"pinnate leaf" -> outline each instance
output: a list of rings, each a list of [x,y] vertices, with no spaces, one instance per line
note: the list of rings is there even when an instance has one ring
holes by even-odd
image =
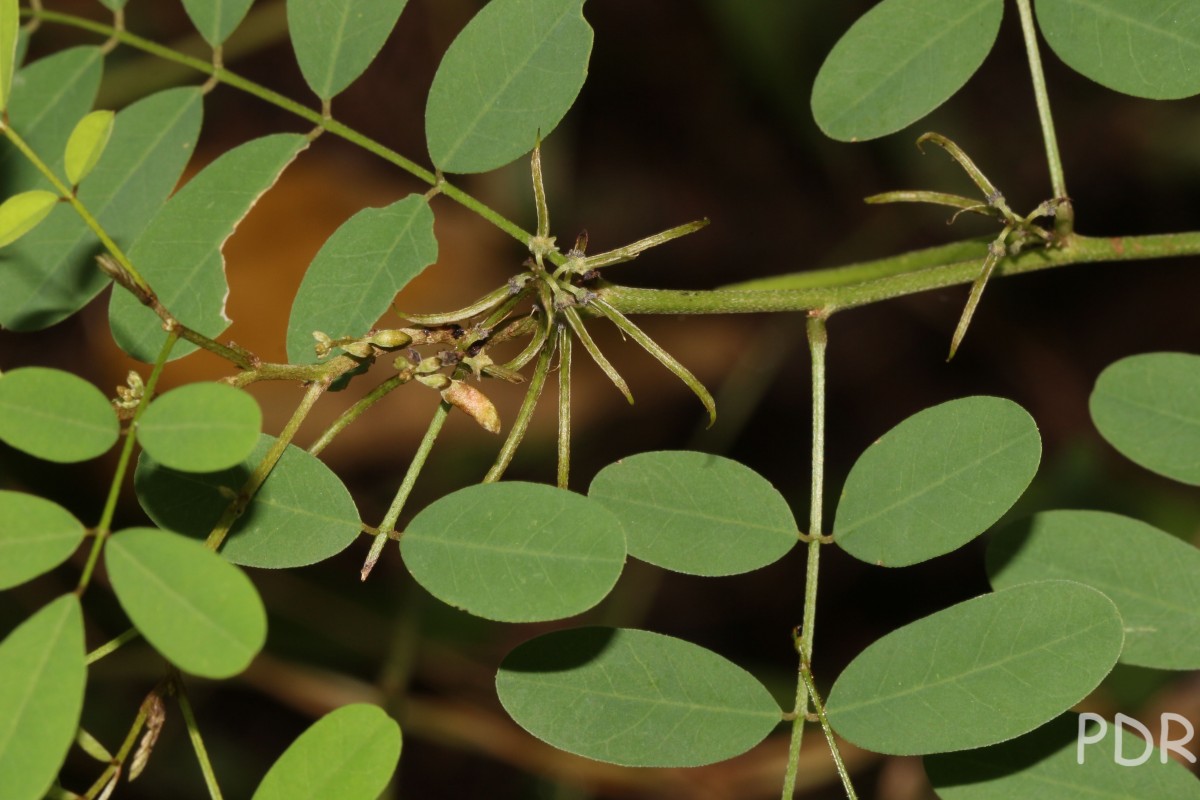
[[[1089,401],[1089,409],[1094,423],[1103,437],[1125,456],[1149,470],[1191,485],[1200,485],[1200,395],[1200,355],[1164,352],[1132,356],[1113,363],[1099,375]]]
[[[833,534],[838,545],[858,559],[883,566],[906,566],[953,551],[984,531],[1006,512],[1029,485],[1040,461],[1041,445],[1035,422],[1019,405],[1002,398],[979,396],[955,400],[924,410],[897,425],[866,450],[849,473],[837,511]]]
[[[105,149],[111,136],[115,119],[114,111],[98,110],[89,113],[81,119],[72,132],[67,144],[64,157],[64,168],[70,185],[78,185],[94,169]]]
[[[679,572],[712,576],[737,574],[761,568],[781,558],[798,542],[796,522],[784,498],[763,477],[735,461],[715,455],[683,451],[644,453],[620,460],[598,472],[589,489],[589,497],[615,513],[625,530],[629,554],[644,561]]]
[[[146,279],[164,306],[182,323],[207,336],[216,337],[227,328],[230,320],[224,315],[227,292],[222,245],[264,192],[273,185],[283,170],[307,145],[307,139],[301,134],[275,134],[247,142],[223,154],[180,189],[154,217],[129,252],[132,263]],[[129,355],[147,362],[155,361],[165,337],[160,318],[127,292],[115,292],[110,303],[110,322],[116,341]],[[193,352],[197,346],[182,341],[172,350],[172,360]]]
[[[161,654],[181,669],[203,677],[226,678],[242,672],[266,642],[266,613],[256,589],[242,570],[190,538],[152,528],[131,528],[112,535],[105,547],[105,562],[116,597],[134,625]]]
[[[1111,513],[1095,511],[1058,510],[1039,513],[1030,519],[1005,528],[994,537],[986,554],[991,584],[998,589],[1030,581],[1058,579],[1074,580],[1100,590],[1116,604],[1126,630],[1121,662],[1158,669],[1200,669],[1200,550],[1144,522]]]
[[[53,502],[38,496],[11,491],[0,491],[0,589],[10,588],[44,573],[66,560],[76,549],[84,537],[84,527],[70,512]]]
[[[60,198],[52,192],[44,190],[29,190],[8,198],[0,206],[0,247],[4,247],[16,241],[39,225],[51,212]]]
[[[254,794],[252,800],[376,800],[385,789],[397,765],[401,750],[401,732],[397,723],[376,705],[351,704],[328,713],[302,733],[273,765]]]
[[[1195,800],[1200,797],[1200,782],[1175,760],[1162,761],[1157,750],[1145,763],[1132,766],[1121,764],[1114,757],[1117,728],[1110,723],[1102,741],[1085,745],[1083,762],[1079,763],[1080,717],[1071,713],[1016,739],[982,749],[928,756],[924,760],[927,773],[940,800],[1011,800],[1015,798],[1106,798],[1110,800],[1144,800],[1148,798],[1171,798],[1175,800]],[[1122,752],[1126,758],[1135,758],[1145,751],[1148,742],[1123,727],[1120,731]],[[1094,735],[1094,730],[1085,728],[1083,732],[1088,736]]]
[[[858,655],[839,676],[827,698],[826,711],[834,731],[855,744],[875,752],[897,755],[918,755],[976,748],[1014,738],[1053,719],[1087,696],[1108,673],[1120,654],[1123,637],[1121,618],[1112,602],[1097,590],[1072,581],[1040,581],[1016,586],[960,603],[887,634]]]
[[[720,655],[686,641],[643,630],[590,627],[555,632],[521,644],[504,659],[495,681],[500,701],[512,718],[530,733],[557,748],[597,760],[629,766],[683,767],[709,764],[736,756],[762,741],[781,720],[781,711],[769,692],[753,676]]]
[[[432,162],[445,172],[474,173],[499,168],[533,149],[539,136],[544,138],[557,126],[577,97],[586,77],[593,35],[582,14],[583,0],[492,0],[468,24],[449,47],[435,75],[426,107],[426,134]]]
[[[87,460],[103,454],[117,441],[120,423],[109,401],[95,386],[69,372],[41,367],[23,367],[4,373],[0,380],[0,440],[35,457],[57,462],[73,462]]]
[[[183,4],[194,25],[208,43],[215,48],[223,43],[241,22],[249,10],[254,0],[183,0]]]
[[[1072,68],[1106,87],[1134,96],[1155,99],[1179,99],[1200,93],[1200,17],[1192,0],[1037,0],[1036,7],[1038,23],[1052,50]]]
[[[471,486],[445,496],[421,511],[409,524],[399,542],[403,558],[414,579],[438,599],[477,616],[508,622],[528,622],[564,618],[588,610],[609,593],[623,569],[626,543],[619,521],[601,505],[577,494],[541,484],[506,482]]]
[[[341,92],[363,73],[377,55],[389,36],[408,0],[287,0],[288,30],[305,80],[318,97],[327,101]]]
[[[288,568],[308,565],[329,558],[346,548],[361,533],[361,523],[353,499],[339,478],[319,459],[290,444],[244,513],[237,519],[220,552],[234,564],[265,568]],[[262,433],[252,453],[237,467],[210,473],[194,473],[171,470],[143,453],[135,474],[135,489],[143,509],[160,527],[203,540],[276,439]]]
[[[811,102],[816,123],[829,137],[843,141],[858,141],[876,138],[899,130],[924,117],[956,93],[981,65],[996,40],[1003,12],[1003,0],[882,0],[863,16],[840,39],[825,60],[814,83]]]
[[[364,335],[388,309],[399,291],[437,259],[438,245],[434,233],[434,218],[427,202],[420,195],[411,195],[384,208],[362,210],[345,222],[326,242],[309,266],[292,306],[287,335],[288,357],[294,363],[316,363],[313,332],[321,331],[334,338]]]
[[[137,434],[139,443],[155,460],[171,469],[194,472],[211,472],[229,468],[241,463],[258,444],[263,416],[255,399],[245,391],[221,383],[193,383],[172,390],[153,400],[139,420]]]
[[[74,739],[82,708],[86,676],[83,623],[79,600],[73,595],[66,595],[51,602],[11,632],[0,645],[0,783],[6,800],[41,800],[51,786]]]

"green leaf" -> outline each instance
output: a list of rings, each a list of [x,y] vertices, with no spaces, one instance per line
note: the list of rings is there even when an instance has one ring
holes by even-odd
[[[192,539],[153,528],[131,528],[112,535],[105,547],[105,562],[115,595],[133,624],[161,654],[185,672],[209,678],[228,678],[243,671],[265,643],[267,626],[265,610],[255,587],[243,571]]]
[[[711,576],[730,575],[756,570],[778,560],[798,542],[796,522],[784,498],[760,475],[735,461],[715,455],[683,451],[643,453],[626,458],[604,468],[595,476],[587,494],[617,516],[625,531],[629,554],[646,562],[682,573]]]
[[[149,283],[165,307],[182,323],[209,337],[219,336],[230,324],[224,309],[228,290],[221,247],[263,193],[273,185],[285,167],[307,146],[307,139],[301,134],[277,134],[255,139],[223,154],[179,190],[150,222],[129,253],[132,262]],[[155,360],[165,337],[160,318],[127,292],[115,292],[110,303],[110,321],[116,341],[129,355],[149,363]],[[172,350],[172,360],[194,352],[197,346],[182,341]]]
[[[4,787],[4,800],[40,800],[50,788],[66,757],[80,720],[86,677],[83,623],[79,600],[73,595],[65,595],[51,602],[10,633],[0,645],[0,786]]]
[[[1200,21],[1190,0],[1037,0],[1036,7],[1038,23],[1050,47],[1067,65],[1104,86],[1134,96],[1155,99],[1179,99],[1200,93]]]
[[[138,422],[137,437],[140,444],[156,461],[172,469],[193,472],[210,472],[231,468],[243,462],[258,444],[262,423],[262,414],[255,399],[247,392],[222,383],[193,383],[174,389],[153,400]]]
[[[426,135],[433,164],[446,172],[465,173],[484,172],[504,165],[531,151],[539,137],[544,138],[557,126],[576,99],[586,77],[593,35],[582,15],[583,0],[492,0],[472,19],[451,44],[434,77],[426,107]]]
[[[32,230],[44,220],[60,199],[55,193],[44,190],[29,190],[8,198],[0,206],[0,247],[4,247],[14,242]]]
[[[1075,580],[1105,593],[1116,605],[1124,622],[1125,642],[1121,662],[1158,669],[1200,669],[1200,550],[1139,520],[1100,511],[1062,511],[1041,512],[1031,519],[1005,528],[991,541],[987,557],[990,580],[997,589],[1032,581],[1055,579]]]
[[[70,185],[78,185],[94,169],[105,149],[112,134],[115,117],[114,111],[98,110],[89,113],[81,119],[72,132],[67,144],[64,157],[64,167]]]
[[[20,28],[19,5],[18,0],[0,0],[0,112],[6,109],[11,93],[14,75],[17,67],[16,55]]]
[[[1003,11],[1003,0],[882,0],[858,20],[837,43],[823,63],[814,83],[811,104],[816,123],[827,136],[842,141],[862,141],[893,133],[924,117],[954,95],[983,63],[997,37]]]
[[[376,705],[351,704],[328,713],[302,733],[272,766],[251,800],[376,800],[384,791],[397,765],[401,750],[401,731],[397,723]]]
[[[342,551],[359,536],[362,526],[352,497],[337,476],[321,460],[290,444],[246,511],[234,525],[220,552],[231,563],[262,568],[291,568],[319,562]],[[133,480],[142,508],[158,526],[201,539],[205,538],[276,439],[263,433],[251,454],[238,467],[213,473],[189,473],[170,470],[143,453]]]
[[[404,561],[415,580],[438,599],[477,616],[505,622],[529,622],[564,618],[586,611],[605,597],[614,585],[625,563],[625,539],[618,520],[599,504],[571,492],[535,483],[506,482],[470,486],[441,498],[416,515],[399,540]]]
[[[590,627],[560,631],[536,638],[517,647],[504,660],[495,680],[500,701],[512,718],[532,735],[562,750],[597,760],[629,766],[685,767],[704,765],[737,756],[762,741],[781,720],[781,711],[769,692],[753,676],[720,655],[686,641],[643,630]]]
[[[1109,800],[1145,800],[1149,798],[1171,798],[1175,800],[1193,800],[1200,797],[1200,782],[1175,760],[1161,761],[1157,749],[1145,763],[1134,766],[1122,765],[1114,759],[1117,728],[1109,719],[1103,741],[1084,745],[1083,764],[1079,763],[1080,719],[1077,714],[1066,714],[1045,726],[1011,741],[983,749],[929,756],[924,759],[926,772],[940,800],[1010,800],[1023,797],[1071,800],[1089,798],[1105,798]],[[1122,756],[1135,759],[1145,752],[1146,741],[1125,728],[1121,728]],[[1093,724],[1083,732],[1090,737],[1097,733]],[[1155,737],[1160,733],[1152,727]]]
[[[825,710],[836,733],[857,745],[883,754],[918,755],[975,748],[1008,740],[1031,730],[1064,712],[1091,692],[1115,665],[1123,644],[1122,621],[1112,601],[1093,588],[1071,581],[1047,581],[1023,584],[957,604],[890,633],[859,654],[839,676],[828,697]]]
[[[179,88],[161,92],[139,101],[117,113],[113,137],[93,173],[77,192],[80,199],[117,243],[127,250],[172,192],[192,152],[201,127],[202,95],[198,88]],[[109,282],[93,261],[98,245],[95,235],[74,210],[61,203],[44,223],[0,256],[0,325],[18,330],[40,329],[59,322],[91,301]]]
[[[183,4],[194,25],[209,45],[215,48],[221,45],[239,25],[251,7],[253,0],[183,0]]]
[[[85,528],[72,514],[57,504],[38,496],[10,491],[0,491],[0,589],[8,589],[47,572],[65,561],[78,547],[84,538]]]
[[[327,101],[342,91],[361,75],[376,57],[396,24],[408,0],[287,0],[287,13],[289,34],[304,78],[317,96]]]
[[[882,566],[906,566],[936,557],[962,546],[996,522],[1014,503],[1031,482],[1040,460],[1041,444],[1035,422],[1020,406],[1004,398],[977,396],[951,401],[919,412],[893,428],[864,452],[849,473],[837,510],[833,534],[838,545],[858,559]]]
[[[437,259],[438,245],[433,229],[434,217],[427,203],[420,195],[411,195],[384,208],[362,210],[345,222],[326,242],[309,266],[292,306],[287,335],[288,358],[292,363],[317,363],[312,332],[321,331],[334,338],[364,335],[389,308],[397,293],[426,267]]]
[[[71,373],[43,367],[23,367],[4,373],[0,380],[0,438],[11,446],[38,458],[58,462],[77,462],[97,457],[107,451],[118,439],[119,423],[111,403],[96,387]]]
[[[1149,470],[1191,485],[1200,485],[1200,407],[1195,400],[1200,394],[1200,355],[1164,352],[1138,355],[1122,359],[1110,365],[1099,376],[1089,401],[1089,409],[1094,423],[1104,438],[1126,457]]]

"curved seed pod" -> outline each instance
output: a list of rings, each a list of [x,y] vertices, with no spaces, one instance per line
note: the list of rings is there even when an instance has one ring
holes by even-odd
[[[507,299],[521,292],[531,277],[522,275],[480,298],[470,305],[456,311],[438,314],[416,315],[394,309],[398,315],[418,325],[429,326],[445,325],[464,320],[490,311]]]
[[[501,428],[499,416],[492,402],[477,388],[467,383],[460,381],[451,381],[449,386],[441,392],[443,400],[466,413],[488,432],[498,434]]]
[[[626,382],[600,350],[590,335],[575,308],[569,307],[561,311],[566,318],[571,328],[591,357],[631,404],[635,402]]]

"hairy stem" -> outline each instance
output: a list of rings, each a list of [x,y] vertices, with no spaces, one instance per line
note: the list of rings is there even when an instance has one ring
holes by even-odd
[[[572,343],[571,333],[566,326],[559,325],[558,330],[559,372],[557,482],[558,488],[567,489],[569,484],[571,437],[571,389]]]
[[[1021,21],[1022,29],[1043,136],[1050,174],[1053,195],[1056,199],[1068,197],[1065,183],[1065,179],[1047,92],[1046,84],[1037,43],[1037,35],[1030,0],[1016,0]]]

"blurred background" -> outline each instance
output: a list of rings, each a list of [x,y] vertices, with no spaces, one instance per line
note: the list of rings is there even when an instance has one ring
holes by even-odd
[[[826,140],[812,121],[808,103],[815,72],[835,41],[873,3],[778,0],[597,0],[584,6],[596,36],[588,81],[573,111],[542,145],[553,234],[566,246],[585,228],[595,253],[702,216],[710,226],[605,273],[617,284],[693,289],[877,257],[995,231],[990,222],[963,218],[948,229],[944,209],[863,205],[862,197],[891,189],[924,188],[971,194],[966,176],[941,152],[918,153],[914,138],[931,129],[957,140],[1023,214],[1049,195],[1049,181],[1015,9],[1009,6],[996,48],[964,90],[928,119],[885,139],[852,145]],[[365,538],[336,559],[300,570],[251,572],[272,616],[267,650],[245,675],[225,683],[187,681],[226,798],[248,797],[270,763],[317,715],[350,701],[381,702],[404,726],[404,756],[389,796],[421,798],[750,798],[778,796],[786,747],[785,729],[737,760],[696,770],[633,770],[598,764],[556,752],[518,729],[499,707],[492,683],[496,665],[515,644],[552,629],[587,622],[649,628],[712,647],[754,673],[790,708],[797,674],[789,631],[802,619],[802,551],[752,575],[715,579],[674,575],[632,562],[612,596],[590,614],[551,625],[505,626],[466,617],[424,594],[409,578],[393,545],[364,585],[357,576],[369,543]],[[1132,466],[1102,442],[1089,421],[1086,398],[1098,373],[1116,358],[1152,350],[1200,350],[1200,264],[1181,259],[1149,263],[1081,266],[991,282],[958,357],[944,361],[967,287],[930,292],[835,315],[829,325],[826,519],[831,522],[840,485],[858,453],[888,429],[922,408],[969,394],[1000,394],[1025,406],[1041,426],[1045,456],[1038,476],[1011,516],[1059,506],[1128,513],[1200,544],[1200,494]],[[576,358],[572,488],[583,492],[597,470],[623,456],[656,449],[691,448],[738,458],[768,478],[807,521],[810,394],[802,314],[636,319],[718,395],[719,420],[710,431],[695,397],[632,343],[595,324],[597,341],[628,380],[638,404],[630,407],[589,360]],[[1078,229],[1086,234],[1143,234],[1200,228],[1200,100],[1160,103],[1119,96],[1066,69],[1047,49],[1042,51]],[[283,360],[288,307],[307,265],[328,235],[353,213],[428,188],[373,156],[326,134],[290,168],[228,243],[230,337],[267,360]],[[987,590],[980,540],[948,556],[901,571],[870,567],[829,547],[823,560],[814,670],[824,688],[865,645],[905,623]],[[336,118],[423,164],[424,98],[441,54],[482,3],[478,0],[411,0],[382,55],[333,105]],[[367,525],[380,520],[437,403],[432,392],[398,391],[347,430],[322,455],[350,488]],[[443,197],[437,200],[438,263],[402,294],[399,306],[418,313],[459,308],[508,279],[526,256],[519,244]],[[34,364],[68,366],[110,393],[134,365],[112,345],[106,324],[107,293],[82,313],[40,335],[0,332],[0,369]],[[83,724],[112,750],[119,746],[142,698],[164,674],[163,662],[140,641],[97,663],[90,678]],[[260,0],[225,50],[229,68],[315,108],[286,39],[284,0]],[[68,467],[41,463],[0,445],[0,487],[48,494],[94,525],[111,477],[112,459]],[[484,475],[500,442],[453,414],[402,518]],[[1200,721],[1199,676],[1118,668],[1086,707],[1144,717],[1168,709]],[[211,93],[194,169],[235,144],[273,131],[307,131],[307,123],[223,85]],[[206,797],[181,718],[169,703],[167,727],[144,775],[115,794],[123,798]],[[98,108],[118,108],[151,91],[202,79],[124,47],[111,54]],[[903,800],[932,797],[919,759],[883,758],[847,747],[846,756],[862,797]],[[525,163],[454,182],[528,229],[535,224],[528,168]],[[129,0],[128,29],[207,58],[179,2]],[[554,482],[554,418],[547,401],[507,477]],[[74,585],[77,564],[0,597],[0,630]],[[843,796],[820,736],[805,742],[800,780],[807,798]],[[89,647],[105,642],[128,625],[110,592],[88,592]],[[278,432],[301,396],[298,385],[254,385],[270,432]],[[324,400],[297,438],[303,446],[377,380],[371,376]],[[163,387],[230,374],[228,365],[201,352],[168,368]],[[35,35],[30,58],[96,37],[47,24]],[[68,763],[67,785],[82,791],[100,770],[77,751]],[[520,402],[521,387],[486,386],[507,425]],[[105,19],[102,7],[90,0],[45,0],[47,8]],[[115,528],[145,522],[134,497],[126,495]]]

